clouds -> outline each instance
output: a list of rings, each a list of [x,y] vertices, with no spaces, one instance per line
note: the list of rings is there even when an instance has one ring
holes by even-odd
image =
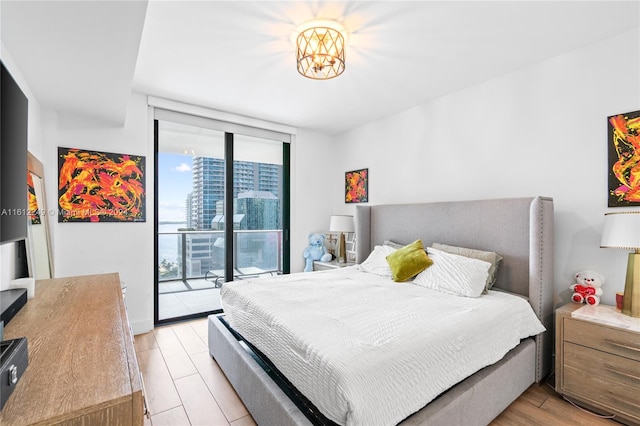
[[[181,164],[172,169],[178,172],[187,172],[191,171],[191,167],[188,164],[184,163],[179,163]]]
[[[171,210],[171,209],[175,210],[180,209],[178,210],[184,211],[185,207],[185,202],[179,203],[181,202],[161,202],[157,204],[159,208],[164,209]]]
[[[192,191],[193,187],[192,176],[191,158],[186,156],[172,153],[168,153],[158,152],[158,160],[157,164],[158,172],[158,220],[163,221],[186,221],[186,202],[188,194]]]
[[[186,221],[186,202],[174,201],[176,202],[160,202],[158,205],[158,215],[159,221],[166,221],[181,222]]]

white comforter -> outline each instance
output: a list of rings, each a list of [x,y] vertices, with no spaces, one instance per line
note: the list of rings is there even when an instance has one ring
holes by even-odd
[[[299,391],[303,393],[326,417],[340,424],[353,425],[394,425],[420,409],[442,392],[480,369],[498,361],[522,339],[545,331],[527,301],[522,298],[497,291],[475,298],[454,296],[407,283],[396,283],[386,278],[360,271],[356,266],[338,270],[299,274],[226,283],[221,292],[223,307],[229,324],[265,354]]]

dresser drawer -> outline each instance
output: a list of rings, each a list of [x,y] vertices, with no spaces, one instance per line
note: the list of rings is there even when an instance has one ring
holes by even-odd
[[[569,318],[564,318],[564,341],[571,342],[580,345],[589,347],[631,359],[640,361],[640,334],[596,324],[591,322],[587,322],[576,320]]]
[[[570,343],[564,343],[564,358],[563,381],[565,390],[573,394],[583,397],[603,406],[611,406],[633,418],[640,419],[640,393],[638,389],[640,385],[640,362],[584,347]]]

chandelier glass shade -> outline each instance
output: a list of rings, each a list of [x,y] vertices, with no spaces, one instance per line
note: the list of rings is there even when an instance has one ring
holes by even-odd
[[[296,39],[297,55],[297,69],[300,74],[308,78],[319,80],[325,80],[335,78],[344,72],[345,68],[345,38],[340,28],[334,28],[325,24],[320,24],[317,26],[312,26],[300,31]]]

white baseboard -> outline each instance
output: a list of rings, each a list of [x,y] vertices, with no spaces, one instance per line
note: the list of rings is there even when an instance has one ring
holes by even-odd
[[[154,327],[153,325],[153,321],[151,320],[145,320],[141,321],[131,322],[131,327],[134,335],[143,334],[152,331]]]

